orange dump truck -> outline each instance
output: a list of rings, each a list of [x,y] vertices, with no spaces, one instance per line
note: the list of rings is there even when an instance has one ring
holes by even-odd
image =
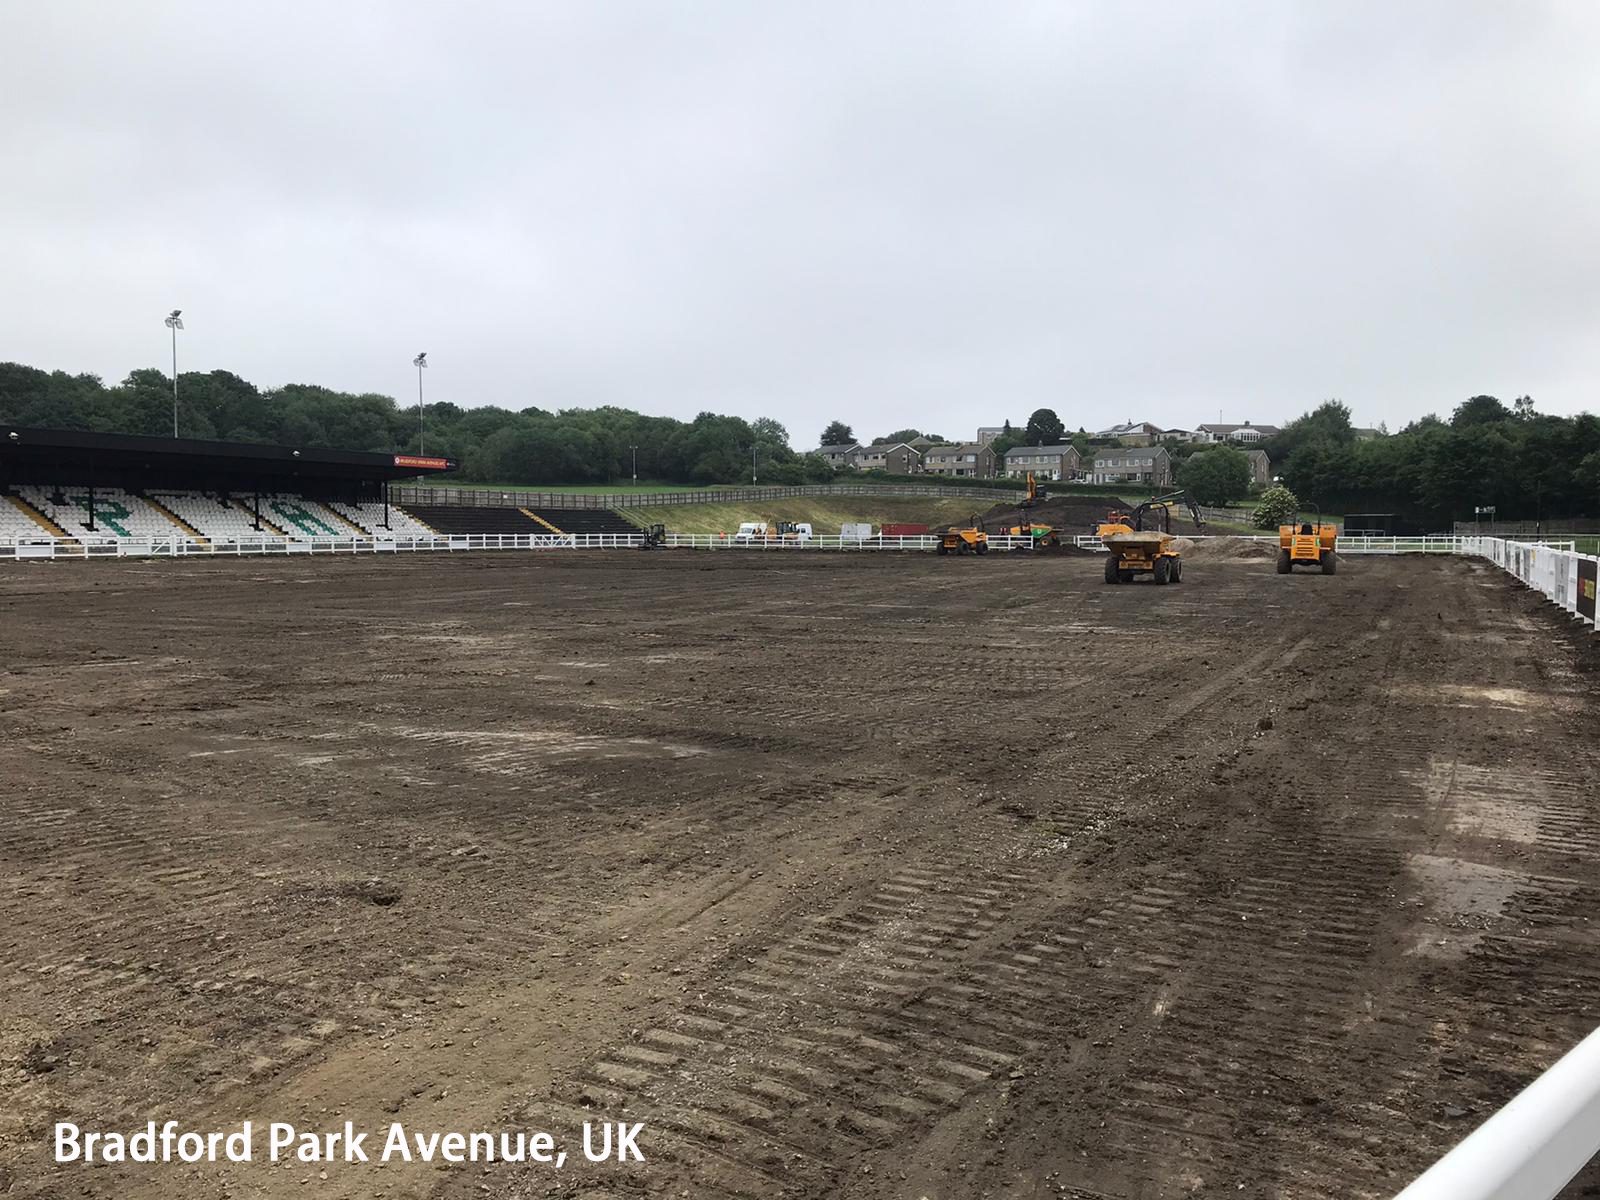
[[[1298,522],[1279,526],[1280,546],[1276,569],[1279,574],[1289,574],[1296,565],[1317,565],[1323,574],[1330,575],[1336,573],[1338,556],[1336,551],[1337,525],[1323,523]]]

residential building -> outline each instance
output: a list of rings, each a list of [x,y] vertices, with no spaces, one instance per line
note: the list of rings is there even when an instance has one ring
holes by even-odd
[[[1186,443],[1196,441],[1196,436],[1194,430],[1178,429],[1166,429],[1161,432],[1157,440],[1162,442],[1173,441]]]
[[[976,443],[968,443],[957,445],[934,445],[923,453],[923,467],[928,474],[982,478],[993,478],[996,473],[996,455],[992,446]]]
[[[977,431],[976,443],[987,445],[992,443],[1005,433],[1005,427],[980,427]]]
[[[1277,435],[1280,431],[1279,427],[1268,425],[1256,426],[1247,421],[1239,424],[1225,423],[1203,423],[1197,427],[1195,440],[1214,443],[1229,442],[1248,444],[1258,442]]]
[[[1023,477],[1031,471],[1037,479],[1061,481],[1076,479],[1081,473],[1082,462],[1080,452],[1071,443],[1039,446],[1018,446],[1005,451],[1003,471],[1006,476]]]
[[[1355,440],[1360,441],[1374,440],[1386,436],[1385,431],[1377,428],[1353,428],[1353,432]]]
[[[1272,463],[1264,450],[1257,448],[1252,448],[1245,453],[1250,469],[1250,476],[1252,484],[1258,484],[1264,487],[1270,485],[1272,478]]]
[[[1164,447],[1144,448],[1112,447],[1099,450],[1087,472],[1092,483],[1141,483],[1158,488],[1171,487],[1173,476],[1171,456]]]
[[[857,465],[856,460],[862,452],[862,446],[853,442],[847,445],[825,445],[812,452],[824,458],[836,469],[844,469],[853,468]]]
[[[1098,432],[1093,436],[1102,440],[1115,440],[1125,446],[1149,446],[1160,438],[1163,431],[1157,426],[1148,422],[1134,422],[1130,421]]]
[[[917,473],[922,467],[922,453],[906,442],[894,443],[876,443],[861,449],[855,464],[860,470],[881,470],[890,474],[905,475]]]

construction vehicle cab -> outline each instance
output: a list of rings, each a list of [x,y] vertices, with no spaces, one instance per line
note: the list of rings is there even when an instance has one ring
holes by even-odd
[[[1006,527],[1001,532],[1007,536],[1014,538],[1030,538],[1029,545],[1016,549],[1042,551],[1055,551],[1061,548],[1060,532],[1055,527],[1045,524],[1033,523]]]
[[[655,523],[645,528],[643,539],[640,545],[641,549],[648,550],[664,546],[666,539],[666,531],[663,523]]]
[[[1173,504],[1184,503],[1197,527],[1202,529],[1206,526],[1197,506],[1185,491],[1176,491],[1145,501],[1127,514],[1112,510],[1096,530],[1106,550],[1105,582],[1109,584],[1130,583],[1139,574],[1150,574],[1156,584],[1180,583],[1182,578],[1181,554],[1171,529]]]
[[[1288,575],[1296,565],[1318,566],[1323,574],[1336,574],[1338,559],[1336,544],[1338,530],[1336,525],[1319,520],[1315,522],[1298,520],[1292,524],[1284,524],[1279,527],[1280,549],[1277,561],[1277,573]]]
[[[941,534],[937,550],[939,555],[973,553],[981,555],[986,553],[988,548],[988,535],[975,513],[970,519],[970,525],[964,528],[953,526],[948,528]]]
[[[1047,493],[1038,487],[1034,473],[1030,471],[1026,473],[1026,497],[1019,503],[1019,507],[1025,509],[1033,507],[1047,498]]]

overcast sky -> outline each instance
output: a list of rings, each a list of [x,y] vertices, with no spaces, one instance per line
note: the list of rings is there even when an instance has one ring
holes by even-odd
[[[302,381],[415,399],[414,353],[429,351],[428,399],[550,408],[615,404],[687,418],[704,409],[781,419],[801,449],[835,416],[867,435],[911,425],[953,436],[1052,406],[1072,429],[1123,420],[1280,422],[1331,396],[1350,403],[1360,424],[1399,425],[1479,392],[1533,395],[1542,412],[1600,409],[1600,6],[1591,0],[1028,3],[621,2],[123,3],[0,1],[0,358],[120,379],[135,366],[169,366],[165,312],[181,306],[180,369],[228,368],[263,386]]]

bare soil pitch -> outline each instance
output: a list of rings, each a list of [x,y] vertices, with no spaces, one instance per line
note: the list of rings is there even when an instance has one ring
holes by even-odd
[[[1083,558],[661,553],[9,566],[0,583],[0,1194],[31,1197],[306,1196],[1067,1197],[1081,1199],[1385,1197],[1595,1025],[1600,999],[1594,653],[1554,612],[1483,563],[1368,558],[1349,576],[1276,576],[1269,562],[1194,562],[1180,587],[1106,587]],[[599,1117],[647,1121],[645,1168],[54,1167],[46,1142],[53,1120],[120,1129],[167,1115],[203,1127],[247,1118],[437,1128],[566,1128]]]

